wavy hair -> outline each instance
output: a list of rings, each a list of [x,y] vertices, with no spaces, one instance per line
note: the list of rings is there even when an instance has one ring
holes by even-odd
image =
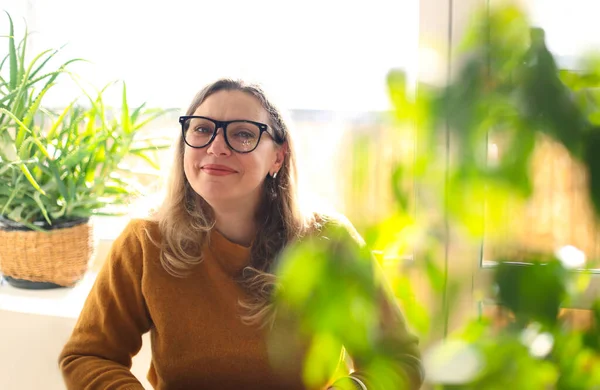
[[[273,323],[274,313],[271,297],[277,282],[273,272],[278,254],[290,243],[320,228],[321,220],[316,214],[306,214],[302,212],[298,199],[296,158],[292,138],[279,110],[267,97],[265,93],[259,86],[232,79],[220,79],[204,88],[196,95],[185,115],[192,115],[201,104],[211,95],[220,91],[241,91],[255,97],[269,115],[269,125],[276,135],[287,143],[287,150],[276,180],[268,174],[263,185],[262,197],[255,215],[255,221],[258,233],[252,243],[250,263],[243,270],[237,281],[247,293],[249,298],[239,301],[243,323],[262,326]],[[193,190],[184,173],[183,165],[184,141],[181,135],[175,145],[174,161],[167,185],[164,201],[152,218],[157,221],[162,238],[161,242],[156,244],[161,248],[160,260],[165,270],[174,277],[185,277],[192,268],[202,261],[202,248],[215,224],[214,215],[211,208],[205,200]]]

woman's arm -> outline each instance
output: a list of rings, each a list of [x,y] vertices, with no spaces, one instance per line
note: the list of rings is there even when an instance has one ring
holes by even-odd
[[[88,297],[72,334],[59,357],[59,364],[68,389],[87,390],[99,389],[106,390],[143,390],[142,385],[130,371],[133,356],[140,351],[142,343],[141,335],[149,330],[151,322],[141,290],[141,282],[143,270],[142,262],[143,256],[140,236],[143,232],[140,221],[132,221],[114,243],[107,260],[98,275],[93,288]]]

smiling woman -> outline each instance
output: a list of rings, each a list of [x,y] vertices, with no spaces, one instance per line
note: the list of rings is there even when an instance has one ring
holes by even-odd
[[[388,389],[380,383],[390,375],[395,380],[393,388],[418,389],[423,379],[417,339],[410,332],[396,303],[380,280],[372,257],[356,258],[363,243],[352,226],[343,218],[300,210],[296,186],[296,165],[292,137],[280,113],[260,87],[224,78],[199,91],[182,120],[182,133],[178,140],[166,198],[161,208],[149,218],[133,220],[116,241],[88,299],[72,335],[61,354],[60,363],[68,388],[79,389],[92,384],[98,388],[110,388],[114,383],[140,390],[141,386],[130,371],[132,357],[140,350],[142,333],[150,332],[152,340],[152,361],[148,378],[156,389],[182,388],[205,389],[365,389]],[[286,252],[293,245],[313,237],[331,243],[336,262],[335,269],[340,281],[346,276],[345,270],[361,266],[364,271],[331,292],[344,295],[354,290],[347,287],[366,282],[368,294],[365,304],[375,310],[362,321],[373,325],[368,337],[394,350],[392,360],[386,363],[386,378],[382,378],[376,367],[364,363],[369,357],[358,352],[361,344],[344,345],[354,360],[354,372],[349,373],[342,344],[328,342],[325,349],[338,357],[337,367],[321,363],[323,375],[306,377],[303,364],[310,354],[310,335],[300,331],[299,312],[290,311],[275,299],[279,291],[285,291],[290,274],[277,272],[285,262]],[[230,139],[240,132],[252,134],[247,124],[264,130],[247,150],[236,152]],[[310,256],[317,266],[326,267],[328,262],[322,255]],[[302,284],[307,275],[299,271],[291,277]],[[336,306],[349,306],[341,299]],[[191,132],[201,134],[195,139]]]
[[[207,121],[213,125],[197,126],[192,117],[192,128],[185,128],[187,122],[182,123],[186,144],[183,163],[186,177],[192,188],[209,204],[216,214],[221,210],[223,215],[215,215],[217,221],[227,220],[252,213],[257,209],[262,195],[262,183],[269,174],[272,178],[281,168],[286,152],[284,144],[284,129],[271,125],[271,133],[267,130],[270,119],[260,100],[261,91],[248,85],[241,91],[236,83],[216,82],[212,87],[202,91],[198,94],[188,112],[197,116],[219,118],[218,122]],[[247,237],[236,237],[244,244],[249,244],[254,234],[252,226],[248,226],[247,233],[242,233],[237,225],[235,231]],[[252,134],[254,140],[249,146],[247,138],[239,144],[241,130],[246,134]],[[236,146],[244,149],[244,142],[248,147],[243,150],[234,150]],[[200,124],[208,122],[200,118]],[[262,138],[262,130],[268,135]],[[252,215],[248,215],[248,219],[252,220]],[[277,142],[271,137],[272,132]]]

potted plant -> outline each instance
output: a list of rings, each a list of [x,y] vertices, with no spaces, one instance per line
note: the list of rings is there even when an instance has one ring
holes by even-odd
[[[74,285],[84,274],[93,251],[92,228],[89,218],[94,215],[120,213],[119,208],[138,192],[131,172],[123,163],[129,157],[141,158],[157,168],[157,164],[148,152],[167,147],[164,139],[148,138],[140,140],[140,130],[167,111],[157,109],[146,109],[144,104],[134,109],[129,108],[125,83],[122,84],[122,98],[120,112],[116,113],[104,105],[103,94],[115,84],[109,84],[94,96],[84,92],[85,106],[76,98],[58,113],[43,107],[44,96],[68,73],[68,66],[79,59],[69,60],[56,68],[48,69],[59,50],[45,50],[27,64],[26,51],[28,32],[17,44],[12,20],[9,14],[10,32],[7,38],[9,53],[0,63],[0,182],[0,271],[11,284],[21,287],[38,288]]]

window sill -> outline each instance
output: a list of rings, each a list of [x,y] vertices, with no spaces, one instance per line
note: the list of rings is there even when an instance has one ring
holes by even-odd
[[[81,281],[71,288],[61,288],[46,290],[33,290],[19,289],[11,286],[4,280],[0,281],[0,311],[9,311],[23,313],[68,318],[78,318],[87,297],[94,283],[97,274],[94,272],[88,272]]]

